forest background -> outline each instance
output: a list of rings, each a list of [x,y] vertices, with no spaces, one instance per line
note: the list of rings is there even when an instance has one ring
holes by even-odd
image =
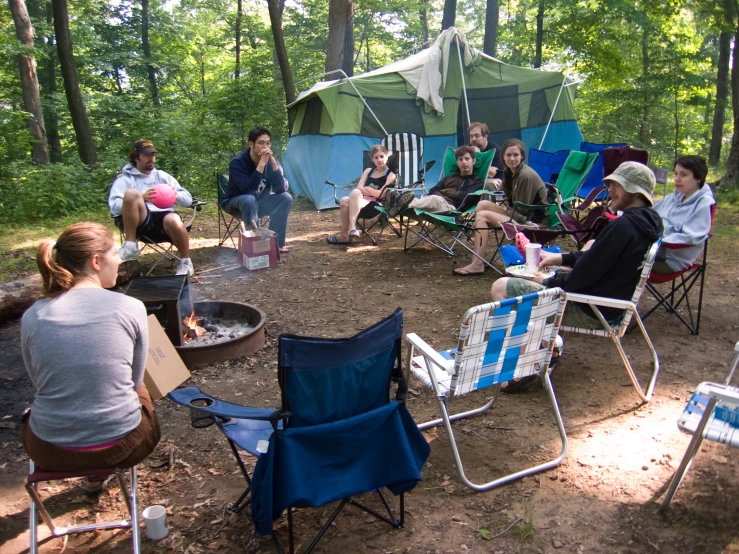
[[[324,71],[341,67],[349,74],[360,74],[406,56],[433,41],[441,29],[454,25],[466,33],[472,44],[508,64],[565,71],[579,80],[575,108],[585,139],[594,142],[625,142],[650,150],[654,166],[671,168],[676,155],[699,154],[709,158],[723,189],[736,197],[739,156],[738,118],[739,110],[739,12],[736,0],[289,0],[74,0],[3,0],[0,4],[0,223],[18,224],[103,209],[110,184],[126,160],[132,140],[149,137],[161,152],[157,163],[199,197],[214,200],[213,171],[225,171],[231,157],[245,147],[248,130],[257,124],[273,130],[273,150],[283,151],[290,133],[286,102],[319,79]]]

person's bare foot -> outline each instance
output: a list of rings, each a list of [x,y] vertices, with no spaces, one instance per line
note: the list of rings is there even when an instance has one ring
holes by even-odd
[[[460,276],[467,276],[480,275],[484,274],[485,266],[481,262],[476,264],[474,262],[466,266],[453,269],[453,274]]]

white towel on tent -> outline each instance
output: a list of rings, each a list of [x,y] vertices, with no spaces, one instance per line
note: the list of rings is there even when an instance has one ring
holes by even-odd
[[[465,68],[478,60],[480,56],[480,51],[469,44],[465,35],[455,27],[451,27],[440,34],[434,43],[429,49],[424,63],[405,70],[398,70],[402,77],[417,91],[416,96],[424,101],[440,114],[444,114],[442,88],[446,86],[449,61],[449,52],[452,43],[456,40],[462,49],[462,57]]]

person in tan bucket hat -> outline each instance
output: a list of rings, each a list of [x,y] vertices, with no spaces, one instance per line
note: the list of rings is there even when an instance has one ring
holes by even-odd
[[[493,301],[526,294],[547,288],[560,287],[567,292],[624,300],[629,300],[633,294],[640,277],[641,267],[648,249],[663,233],[662,219],[652,207],[654,190],[656,182],[653,172],[647,167],[636,162],[625,162],[604,179],[611,201],[611,209],[623,213],[606,227],[588,249],[577,252],[560,254],[541,252],[541,267],[552,266],[557,270],[552,278],[541,272],[536,274],[532,281],[516,278],[500,278],[492,284],[491,293]],[[567,303],[562,324],[581,328],[600,329],[601,325],[589,308],[575,303]],[[606,321],[612,321],[621,316],[621,310],[614,308],[599,308]],[[514,392],[524,387],[527,383],[526,379],[510,382],[503,392]]]

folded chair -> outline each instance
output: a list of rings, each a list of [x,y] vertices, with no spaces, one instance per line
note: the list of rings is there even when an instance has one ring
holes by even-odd
[[[277,410],[252,408],[221,401],[190,387],[173,391],[168,397],[194,411],[193,421],[200,427],[215,423],[225,435],[248,485],[231,509],[239,512],[249,500],[256,532],[271,535],[279,552],[283,550],[273,531],[273,524],[287,509],[289,552],[294,553],[293,508],[316,507],[339,501],[335,510],[305,552],[311,552],[346,504],[351,504],[397,528],[404,526],[404,493],[412,489],[421,478],[420,472],[430,452],[429,446],[406,409],[407,382],[401,368],[400,351],[403,329],[401,309],[350,339],[327,339],[283,335],[279,337],[278,374],[283,406]],[[365,492],[372,492],[379,498],[386,516],[352,497]],[[239,455],[239,449],[258,457],[253,476],[249,475]],[[382,492],[384,486],[400,498],[399,517],[395,516]],[[392,382],[397,383],[395,399],[389,399]]]
[[[563,233],[571,237],[575,243],[578,250],[582,248],[586,242],[597,237],[600,232],[604,229],[611,220],[606,215],[609,198],[607,194],[603,202],[596,202],[597,197],[605,191],[605,187],[599,187],[592,190],[582,202],[574,206],[567,212],[558,211],[556,215],[563,229]]]
[[[650,155],[648,150],[627,146],[610,147],[603,150],[604,176],[611,175],[623,162],[632,161],[638,162],[649,167]]]
[[[397,154],[398,161],[396,175],[398,176],[397,183],[397,188],[415,188],[418,182],[425,178],[425,172],[428,168],[424,167],[424,161],[423,138],[413,133],[404,132],[391,134],[382,139],[381,144],[386,147],[390,154]]]
[[[638,395],[645,403],[651,399],[659,371],[659,361],[657,353],[638,313],[636,308],[647,281],[656,257],[660,241],[656,241],[647,252],[640,278],[630,301],[572,293],[567,293],[567,301],[589,305],[593,313],[601,324],[602,329],[589,329],[573,327],[563,325],[561,331],[610,338],[614,342],[625,368]],[[620,340],[627,331],[632,318],[636,321],[651,354],[652,360],[652,372],[646,392],[641,386],[624,350]],[[624,310],[621,316],[611,321],[605,319],[598,307],[618,308]]]
[[[693,335],[698,335],[702,308],[704,280],[707,267],[707,257],[708,243],[711,236],[710,230],[705,240],[702,257],[697,260],[687,269],[669,274],[652,273],[649,277],[646,287],[658,302],[642,317],[643,321],[662,306],[668,312],[677,316]],[[691,290],[697,285],[698,292],[697,305],[692,305],[689,297]],[[685,248],[692,245],[667,244],[663,242],[662,246],[667,250]],[[670,282],[669,292],[663,293],[656,286]],[[716,210],[715,203],[711,209],[711,228],[713,223]],[[684,305],[684,310],[680,310],[680,305]]]
[[[693,436],[671,481],[667,492],[660,507],[661,513],[666,510],[699,449],[703,439],[729,445],[733,447],[739,447],[739,388],[730,386],[731,380],[739,362],[739,341],[734,346],[734,357],[729,371],[722,385],[705,381],[698,386],[678,420],[678,426],[680,430]]]
[[[405,225],[404,240],[404,250],[407,251],[422,243],[428,244],[446,253],[451,256],[455,256],[455,247],[459,245],[476,256],[474,249],[471,245],[472,235],[474,231],[474,213],[475,207],[481,196],[486,194],[495,195],[492,191],[482,190],[467,196],[475,201],[463,212],[454,210],[446,214],[434,214],[418,209],[408,209],[401,213],[399,217],[408,219],[409,223]],[[473,172],[485,182],[496,151],[494,150],[483,152],[477,152]],[[442,170],[442,177],[451,173],[456,170],[456,159],[454,155],[454,149],[448,148],[445,153]],[[491,264],[489,260],[482,258],[484,263],[499,273],[499,269]],[[410,225],[410,221],[416,222],[414,226]]]
[[[138,234],[137,241],[142,244],[139,248],[139,255],[145,255],[148,249],[159,255],[155,262],[144,275],[149,276],[162,260],[168,260],[172,262],[180,262],[180,257],[174,251],[174,245],[170,242],[158,242],[144,235]],[[183,221],[188,233],[191,231],[192,225],[197,214],[208,203],[193,198],[192,204],[186,208],[182,208],[182,210],[190,210],[184,213],[175,211]],[[125,240],[124,228],[122,216],[113,216],[115,224],[120,232],[121,245]]]
[[[435,393],[442,417],[419,425],[420,430],[444,424],[457,470],[465,485],[477,491],[485,491],[524,477],[558,466],[564,459],[567,449],[567,438],[549,375],[551,357],[566,302],[565,295],[558,287],[519,297],[473,307],[467,311],[462,320],[457,347],[450,350],[436,351],[415,333],[410,333],[405,337],[408,343],[406,367],[410,368],[415,376]],[[474,483],[467,477],[452,426],[452,422],[485,412],[495,403],[502,383],[536,374],[542,378],[553,412],[561,443],[560,455],[550,461],[480,484]],[[493,398],[480,408],[450,414],[451,399],[493,386]]]
[[[29,554],[38,554],[38,514],[48,527],[53,537],[59,537],[72,534],[112,529],[128,528],[132,529],[133,554],[140,554],[141,548],[139,529],[137,485],[137,479],[136,466],[128,470],[130,478],[130,487],[126,482],[123,469],[113,468],[75,472],[56,472],[36,467],[33,461],[29,461],[29,472],[26,480],[25,487],[30,499],[29,517],[30,537]],[[57,526],[43,504],[37,488],[39,483],[74,478],[84,478],[105,479],[112,475],[116,475],[126,507],[129,513],[129,519],[68,526]]]

